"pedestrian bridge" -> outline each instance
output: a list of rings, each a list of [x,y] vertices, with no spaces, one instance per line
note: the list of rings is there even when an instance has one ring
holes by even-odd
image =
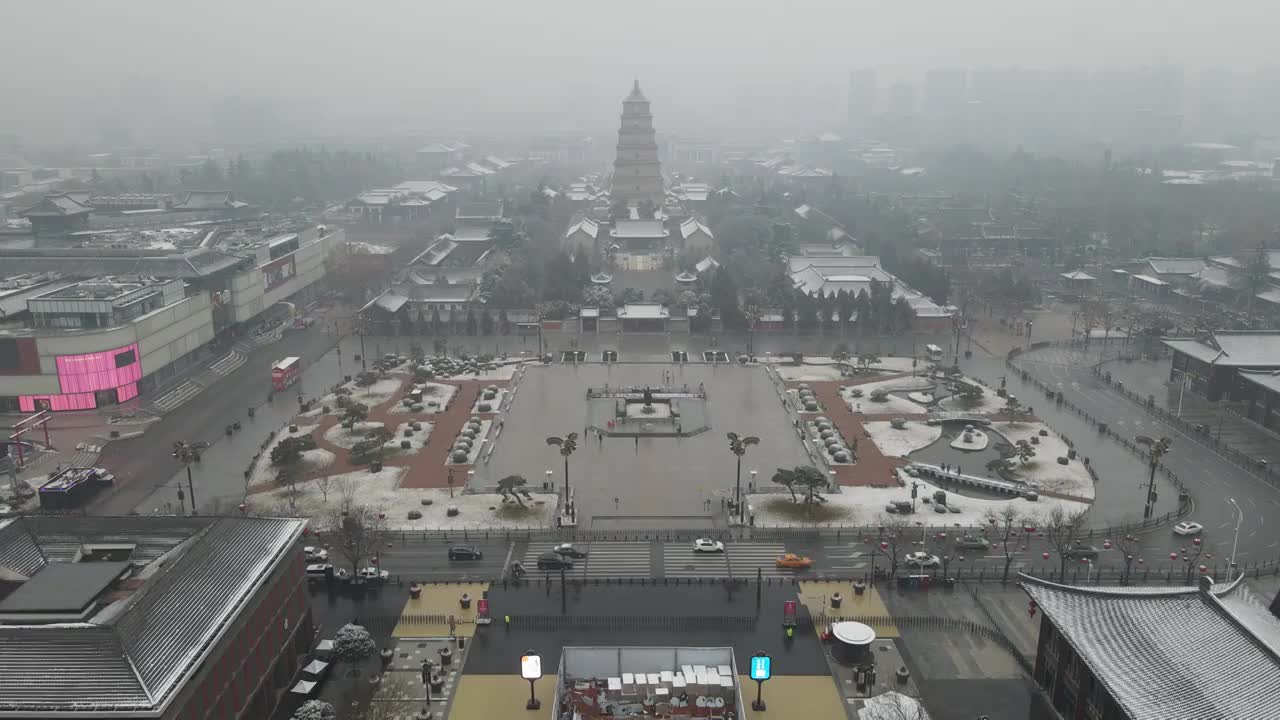
[[[907,465],[908,474],[914,474],[921,477],[939,479],[1017,496],[1021,496],[1028,492],[1036,492],[1036,488],[1028,483],[994,478],[984,477],[961,473],[950,470],[945,471],[938,465],[916,462],[912,462]]]

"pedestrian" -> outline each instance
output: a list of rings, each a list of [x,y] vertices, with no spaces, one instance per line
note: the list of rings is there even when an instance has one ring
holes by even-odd
[[[635,445],[637,452],[638,450],[638,444],[639,438],[637,435],[635,438]]]
[[[724,497],[722,495],[721,502],[722,510],[724,510],[726,501]]]
[[[960,467],[958,465],[956,468],[956,474],[958,475],[962,474],[962,471]]]

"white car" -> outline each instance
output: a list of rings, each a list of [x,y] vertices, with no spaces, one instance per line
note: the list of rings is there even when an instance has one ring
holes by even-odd
[[[1174,526],[1173,531],[1175,534],[1183,536],[1196,535],[1200,534],[1203,529],[1203,525],[1199,523],[1190,521],[1184,521]]]
[[[312,546],[307,546],[303,548],[306,561],[309,563],[320,563],[328,560],[329,555],[326,549]]]
[[[931,555],[924,552],[913,552],[905,556],[904,562],[910,565],[914,565],[918,567],[936,567],[941,564],[939,558],[935,555]]]
[[[696,553],[722,553],[726,550],[723,542],[717,541],[707,538],[700,538],[694,541],[693,551]]]
[[[381,570],[371,566],[360,569],[357,573],[357,577],[362,580],[369,581],[376,580],[385,582],[389,579],[390,575],[389,571]]]

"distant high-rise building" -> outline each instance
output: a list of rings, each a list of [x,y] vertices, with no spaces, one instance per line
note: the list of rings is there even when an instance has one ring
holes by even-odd
[[[904,82],[898,82],[889,87],[887,111],[892,115],[901,117],[914,115],[917,110],[917,97],[915,85]]]
[[[855,137],[867,134],[876,110],[878,89],[877,84],[877,75],[875,69],[859,69],[849,74],[847,121],[849,136]]]
[[[621,202],[632,206],[647,201],[660,208],[664,195],[656,136],[649,102],[642,92],[637,79],[631,92],[624,100],[612,181],[611,200],[615,203]]]

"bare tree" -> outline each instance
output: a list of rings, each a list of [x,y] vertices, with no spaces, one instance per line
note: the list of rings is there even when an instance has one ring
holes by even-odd
[[[905,695],[896,691],[889,691],[880,695],[869,698],[866,702],[866,706],[874,709],[870,716],[879,720],[930,720],[930,716],[926,710],[923,703],[920,699]]]
[[[899,548],[906,545],[910,542],[906,536],[912,526],[906,515],[898,514],[881,514],[879,518],[879,531],[873,546],[873,554],[878,554],[888,559],[890,577],[896,576],[897,565],[901,559],[899,552]]]
[[[339,503],[338,510],[344,512],[349,512],[354,508],[358,493],[358,487],[355,481],[349,477],[344,477],[335,481],[335,485],[339,495]]]
[[[316,487],[322,495],[323,502],[327,507],[327,499],[328,493],[332,486],[333,482],[333,475],[325,474],[315,479],[314,483]]]
[[[1119,553],[1124,564],[1124,570],[1120,581],[1122,585],[1128,584],[1130,579],[1133,567],[1136,561],[1142,561],[1138,554],[1140,550],[1140,544],[1135,536],[1130,534],[1126,534],[1114,542],[1114,548]]]
[[[329,524],[334,536],[334,544],[339,552],[349,561],[353,575],[362,567],[365,560],[375,554],[384,541],[385,533],[385,514],[363,505],[355,505],[349,510],[336,509],[330,512]]]
[[[1048,544],[1058,556],[1060,564],[1059,580],[1064,579],[1066,565],[1074,548],[1080,539],[1085,514],[1085,510],[1066,511],[1060,505],[1055,507],[1041,520],[1042,531]]]
[[[1022,522],[1019,518],[1017,508],[1008,504],[1001,507],[998,513],[989,509],[985,517],[994,530],[996,543],[999,543],[1004,560],[1002,584],[1007,584],[1011,567],[1014,557],[1014,552],[1018,547],[1018,533],[1023,527]]]

